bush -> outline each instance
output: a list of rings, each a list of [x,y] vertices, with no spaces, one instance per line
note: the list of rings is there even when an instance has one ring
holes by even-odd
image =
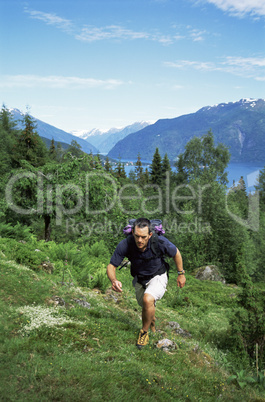
[[[2,223],[1,221],[0,226],[0,236],[4,238],[12,238],[18,240],[23,240],[27,241],[33,238],[34,237],[31,232],[31,228],[22,224],[18,222],[15,226],[9,223]]]
[[[258,353],[260,361],[265,365],[265,336],[264,338],[265,330],[265,301],[264,292],[257,289],[248,281],[244,286],[244,287],[240,296],[239,307],[235,310],[230,322],[232,330],[232,338],[235,347],[242,356],[243,357],[247,356],[250,360],[255,361],[255,357],[256,345],[258,345]]]
[[[20,243],[13,239],[0,239],[0,246],[3,252],[8,258],[17,262],[17,263],[25,265],[32,269],[37,270],[40,265],[43,261],[49,260],[47,253],[46,253],[37,249],[34,243]]]

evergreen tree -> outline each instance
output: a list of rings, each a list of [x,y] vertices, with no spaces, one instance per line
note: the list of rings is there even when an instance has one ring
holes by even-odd
[[[143,183],[143,168],[141,160],[140,153],[138,153],[137,161],[136,163],[135,170],[136,180],[139,185],[142,185]]]
[[[56,160],[56,150],[54,138],[52,138],[49,150],[49,155],[51,160]]]
[[[0,120],[2,128],[9,134],[17,132],[17,130],[15,130],[16,124],[16,123],[13,119],[13,117],[11,113],[9,111],[3,103],[3,105],[0,114]]]
[[[71,144],[67,150],[67,154],[68,153],[74,158],[78,158],[82,157],[84,153],[81,148],[81,146],[76,140],[72,140],[71,143]]]
[[[168,157],[167,152],[164,156],[163,160],[162,161],[162,176],[164,181],[166,178],[166,174],[168,171],[170,177],[172,173],[172,171],[169,158]]]
[[[28,161],[31,165],[35,167],[42,166],[46,163],[47,159],[47,149],[44,143],[36,131],[36,124],[33,120],[31,116],[27,113],[24,117],[23,122],[25,127],[19,135],[18,135],[15,146],[14,146],[12,155],[14,163],[16,167],[22,166],[20,161],[24,160]]]
[[[104,166],[104,170],[105,168],[106,172],[111,173],[112,171],[111,165],[109,159],[107,155],[105,162]]]
[[[63,148],[60,142],[58,144],[57,142],[56,151],[56,161],[60,163],[62,162],[65,152],[63,149]]]
[[[15,128],[15,124],[12,117],[11,113],[5,108],[4,104],[0,114],[0,147],[1,151],[0,156],[0,176],[2,177],[3,174],[10,171],[12,163],[12,150],[14,146],[15,140],[17,134],[17,130]]]
[[[161,185],[162,181],[162,162],[158,147],[156,150],[153,156],[153,158],[151,166],[151,173],[150,171],[151,178],[151,182],[152,184]]]
[[[94,161],[94,168],[96,169],[100,169],[102,168],[102,164],[101,159],[99,154],[97,154],[96,156],[95,154]]]
[[[125,164],[121,163],[120,157],[117,165],[115,169],[115,177],[118,179],[124,179],[126,178],[126,174],[124,165]]]
[[[233,185],[232,189],[230,189],[229,194],[230,203],[232,202],[237,204],[240,215],[243,218],[247,218],[248,208],[248,196],[245,183],[245,182],[242,175],[238,182],[237,186]]]
[[[260,201],[260,206],[262,211],[265,211],[265,166],[260,172],[259,177],[259,181],[258,183],[255,187],[256,191],[260,192],[259,193]]]
[[[146,168],[143,175],[144,179],[144,183],[147,184],[149,183],[149,178],[150,176],[148,168]]]
[[[136,176],[135,171],[131,170],[129,173],[129,175],[128,175],[130,180],[134,183],[135,181],[136,183]]]

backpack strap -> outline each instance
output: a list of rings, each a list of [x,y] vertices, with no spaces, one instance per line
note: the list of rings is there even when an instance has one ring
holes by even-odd
[[[150,239],[150,246],[153,253],[155,254],[155,258],[163,257],[159,247],[159,242],[160,240],[158,234],[155,232],[154,231]]]

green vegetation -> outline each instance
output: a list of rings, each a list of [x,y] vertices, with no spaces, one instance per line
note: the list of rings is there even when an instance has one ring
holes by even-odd
[[[265,211],[265,173],[262,172],[255,194],[247,194],[243,180],[227,194],[225,170],[229,159],[229,151],[221,144],[215,145],[211,130],[201,138],[193,138],[187,145],[184,153],[178,156],[177,173],[172,172],[167,155],[162,160],[157,147],[153,160],[151,171],[144,171],[139,153],[134,175],[127,177],[121,160],[113,170],[107,161],[104,167],[99,156],[84,154],[75,142],[65,151],[52,141],[49,149],[45,149],[30,117],[26,115],[23,130],[15,130],[15,124],[4,106],[0,116],[0,141],[2,151],[0,161],[0,211],[1,339],[0,394],[7,400],[81,400],[147,400],[212,401],[265,400],[264,378],[265,362],[265,268],[264,245]],[[176,274],[171,266],[169,288],[157,310],[159,331],[151,338],[150,346],[140,352],[134,347],[140,326],[140,312],[134,297],[129,270],[125,268],[118,272],[124,288],[123,296],[111,293],[105,269],[116,245],[123,237],[122,230],[130,218],[141,216],[162,219],[167,236],[181,251],[188,276],[185,289],[176,289]],[[195,280],[196,269],[207,264],[216,265],[227,284]],[[155,344],[163,337],[175,342],[176,348],[168,352],[157,349]],[[184,331],[181,335],[167,325],[171,321],[177,322]]]
[[[130,282],[128,269],[124,269],[119,273],[124,285],[124,292],[122,296],[108,290],[104,292],[96,288],[78,286],[78,279],[74,265],[82,263],[82,257],[78,260],[72,248],[53,245],[48,249],[43,242],[42,252],[54,259],[55,271],[51,274],[42,270],[34,271],[28,266],[17,264],[2,253],[0,258],[1,292],[1,348],[1,365],[0,390],[3,400],[29,401],[38,399],[42,401],[59,400],[80,401],[84,400],[103,401],[136,400],[147,401],[152,398],[159,401],[169,400],[190,401],[212,401],[265,400],[263,372],[259,370],[257,380],[255,370],[245,365],[242,369],[228,341],[231,329],[229,321],[238,302],[242,290],[214,282],[201,282],[188,275],[188,284],[183,290],[176,289],[176,275],[171,273],[169,289],[165,298],[159,302],[157,310],[157,333],[150,337],[150,345],[140,352],[135,346],[140,326],[140,311],[136,303]],[[156,348],[156,344],[162,337],[175,341],[176,349],[168,352]],[[174,320],[191,336],[182,337],[167,325]],[[65,260],[56,260],[67,250],[72,252],[68,254],[70,268],[64,269]],[[78,304],[77,299],[90,304],[90,309]],[[90,256],[86,259],[89,265]]]

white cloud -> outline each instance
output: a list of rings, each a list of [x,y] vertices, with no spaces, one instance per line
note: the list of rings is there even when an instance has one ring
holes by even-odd
[[[188,68],[206,72],[213,72],[215,71],[228,73],[248,78],[253,78],[260,81],[263,81],[263,75],[265,75],[265,58],[255,57],[239,57],[229,56],[224,58],[224,60],[216,63],[211,62],[184,60],[179,60],[172,62],[164,62],[164,65],[168,67],[180,69],[188,69]]]
[[[197,70],[206,71],[211,71],[216,70],[216,67],[214,63],[208,62],[191,61],[187,60],[179,60],[175,62],[165,62],[164,64],[169,67],[177,68],[182,69],[189,68],[189,67]]]
[[[263,0],[204,0],[211,4],[213,4],[220,9],[231,14],[239,16],[244,16],[248,14],[252,15],[261,16],[265,16],[265,1]]]
[[[91,26],[86,26],[81,29],[81,33],[75,35],[76,39],[83,41],[91,42],[95,41],[113,39],[149,39],[150,37],[149,33],[133,31],[119,26],[114,25],[112,26],[108,26],[99,28]]]
[[[223,63],[226,64],[228,64],[245,68],[250,69],[248,68],[259,67],[265,67],[265,58],[258,58],[250,57],[246,58],[240,57],[227,57],[227,61]]]
[[[184,30],[185,32],[180,34],[177,32],[172,32],[165,34],[158,31],[154,32],[138,31],[134,30],[118,25],[112,25],[100,27],[87,25],[79,26],[72,21],[61,17],[55,14],[42,12],[43,11],[31,10],[25,7],[25,12],[33,19],[39,20],[50,26],[53,26],[62,31],[74,36],[76,40],[90,43],[93,42],[105,40],[145,40],[154,41],[162,44],[163,45],[169,45],[183,39],[189,39],[195,42],[204,41],[204,37],[207,32],[205,31],[195,29],[188,25]],[[173,26],[170,30],[174,30],[177,28]]]
[[[7,76],[9,75],[0,77],[0,88],[21,88],[25,87],[27,88],[40,87],[62,89],[85,89],[92,88],[113,89],[119,86],[124,84],[124,82],[120,80],[114,79],[101,80],[92,78],[68,77],[60,76],[49,76],[27,75],[19,75]]]
[[[193,41],[195,41],[195,42],[204,40],[204,35],[206,34],[206,30],[202,31],[196,29],[192,29],[190,32],[190,36]]]
[[[29,10],[25,7],[25,12],[29,14],[32,19],[36,19],[42,21],[48,25],[52,25],[66,32],[70,33],[73,31],[74,27],[73,23],[69,20],[60,17],[55,14],[47,13],[39,11],[33,10]]]

